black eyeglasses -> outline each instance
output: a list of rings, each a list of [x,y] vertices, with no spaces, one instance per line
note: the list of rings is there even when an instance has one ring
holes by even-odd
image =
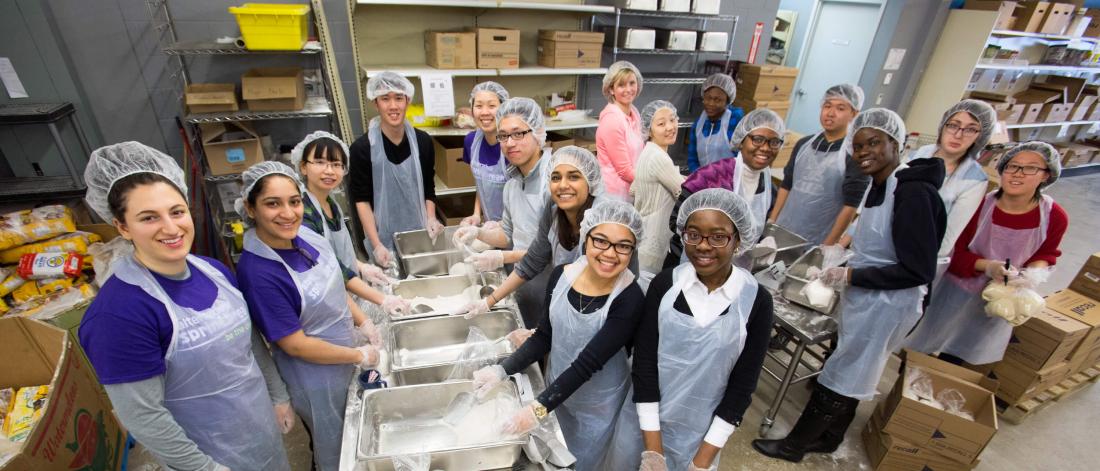
[[[511,133],[501,133],[496,135],[498,142],[503,143],[510,139],[516,141],[523,139],[526,135],[533,132],[533,129],[528,129],[528,130]]]
[[[1042,171],[1049,171],[1049,169],[1041,167],[1035,166],[1023,166],[1015,164],[1010,164],[1005,165],[1005,174],[1015,174],[1021,172],[1025,175],[1034,175]]]
[[[607,250],[613,246],[616,253],[623,255],[630,255],[633,251],[635,247],[633,244],[620,242],[618,243],[613,243],[606,239],[597,236],[589,235],[588,237],[591,241],[594,248],[598,250]]]
[[[963,136],[971,137],[977,135],[981,130],[977,128],[967,127],[963,127],[955,123],[947,123],[944,127],[945,131],[950,134],[956,134],[961,131]]]
[[[755,147],[762,147],[766,142],[771,149],[779,149],[783,144],[785,140],[778,138],[768,138],[764,136],[760,135],[749,135],[748,137]]]
[[[732,240],[732,236],[728,234],[714,234],[707,236],[705,236],[695,231],[690,230],[682,232],[682,238],[685,244],[690,245],[700,245],[705,239],[712,248],[722,248],[728,246]]]
[[[326,169],[330,168],[335,171],[340,172],[344,170],[344,164],[341,162],[328,161],[314,160],[308,160],[307,163],[315,166],[322,169]]]

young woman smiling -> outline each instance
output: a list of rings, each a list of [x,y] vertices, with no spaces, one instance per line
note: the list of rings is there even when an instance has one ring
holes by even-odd
[[[627,268],[636,245],[643,235],[640,217],[631,205],[616,200],[602,200],[585,212],[579,235],[585,248],[583,257],[553,269],[545,296],[548,309],[543,314],[534,335],[500,365],[486,367],[473,373],[474,387],[483,395],[513,374],[549,355],[548,386],[538,398],[515,413],[505,426],[507,433],[522,434],[534,429],[549,412],[555,412],[570,451],[577,457],[576,470],[624,469],[608,467],[605,462],[617,417],[628,392],[630,373],[625,347],[629,342],[637,326],[642,309],[643,293],[634,281],[635,277]]]
[[[508,180],[507,171],[507,161],[502,158],[500,143],[497,138],[497,121],[496,112],[509,97],[507,90],[497,82],[487,81],[476,84],[471,91],[470,102],[474,120],[478,128],[465,136],[463,150],[463,161],[470,165],[474,177],[477,190],[473,214],[462,220],[462,225],[478,225],[485,221],[499,221],[502,217],[504,201],[503,196],[503,187]]]
[[[83,318],[79,331],[80,340],[123,425],[168,468],[211,471],[236,470],[290,470],[279,431],[287,432],[294,421],[290,400],[263,341],[252,330],[246,303],[229,269],[215,260],[189,254],[194,237],[194,226],[187,202],[183,172],[172,157],[137,142],[125,142],[94,150],[85,171],[88,204],[100,218],[113,223],[123,238],[133,243],[133,252],[112,260],[112,272]]]
[[[596,136],[597,154],[608,196],[630,202],[629,186],[634,179],[635,163],[645,143],[639,111],[633,104],[642,89],[642,74],[632,63],[625,61],[612,63],[603,79],[602,90],[609,103],[600,113]]]
[[[684,178],[668,154],[668,147],[675,143],[678,132],[678,117],[676,107],[665,100],[656,100],[646,105],[642,112],[643,129],[647,131],[649,139],[638,158],[634,180],[631,184],[630,191],[634,204],[642,218],[647,237],[640,241],[638,249],[640,266],[646,283],[661,270],[672,232],[668,226],[668,221],[679,196]]]

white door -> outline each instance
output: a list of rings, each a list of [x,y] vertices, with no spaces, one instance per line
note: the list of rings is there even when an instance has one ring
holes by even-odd
[[[819,5],[819,10],[805,48],[795,92],[792,96],[791,110],[788,116],[788,128],[803,134],[808,134],[820,131],[819,115],[821,99],[826,89],[839,83],[858,83],[879,22],[881,5],[874,3],[824,0]],[[871,98],[867,97],[864,108],[870,107]]]

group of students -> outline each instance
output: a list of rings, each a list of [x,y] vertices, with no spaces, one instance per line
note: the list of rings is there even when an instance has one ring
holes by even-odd
[[[704,111],[689,136],[694,172],[683,177],[667,153],[678,130],[676,107],[660,99],[636,110],[642,76],[632,64],[613,63],[602,86],[608,101],[597,130],[598,156],[573,145],[548,153],[543,110],[530,98],[512,97],[496,82],[480,82],[469,94],[477,129],[467,136],[464,154],[477,181],[477,205],[452,236],[456,246],[480,241],[491,247],[466,259],[480,271],[511,270],[494,292],[460,310],[467,317],[482,315],[514,292],[526,327],[508,336],[517,348],[507,360],[472,373],[478,395],[547,357],[547,389],[498,426],[512,434],[530,433],[553,411],[580,470],[712,470],[751,401],[772,333],[772,297],[746,269],[744,254],[758,242],[765,223],[777,223],[829,252],[854,251],[846,267],[825,269],[821,281],[842,291],[839,340],[798,422],[785,438],[752,442],[763,455],[797,462],[805,453],[835,451],[862,400],[871,400],[889,355],[903,346],[978,365],[1000,360],[1012,327],[983,313],[980,290],[990,279],[1028,286],[1055,262],[1068,217],[1042,190],[1059,178],[1061,157],[1049,144],[1022,143],[999,160],[1000,188],[990,194],[977,158],[992,133],[995,112],[983,103],[967,99],[945,112],[937,143],[904,156],[905,127],[897,113],[879,108],[863,110],[863,92],[853,84],[830,87],[821,101],[821,132],[798,141],[777,189],[767,172],[786,136],[783,120],[768,109],[742,113],[730,106],[736,92],[731,77],[716,73],[703,86]],[[399,316],[409,305],[376,289],[390,282],[381,269],[393,263],[393,233],[421,229],[438,238],[444,229],[435,214],[431,139],[403,119],[415,87],[399,74],[385,72],[369,78],[365,92],[380,114],[350,147],[329,133],[311,133],[292,152],[292,166],[266,161],[245,170],[238,210],[249,226],[235,275],[217,261],[189,254],[194,236],[182,171],[171,157],[134,142],[96,149],[85,172],[88,205],[132,243],[133,252],[118,257],[80,327],[80,339],[123,424],[168,467],[183,470],[288,469],[281,439],[299,415],[310,434],[317,469],[337,469],[347,391],[356,368],[385,371],[388,361],[376,326],[360,307],[369,302]],[[358,261],[351,233],[330,194],[346,177],[372,263]]]

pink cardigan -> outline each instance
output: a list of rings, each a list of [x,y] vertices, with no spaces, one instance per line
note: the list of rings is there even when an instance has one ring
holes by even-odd
[[[634,179],[634,169],[635,163],[645,144],[641,129],[640,115],[636,107],[632,106],[628,116],[615,103],[609,103],[600,114],[596,136],[597,156],[601,169],[601,175],[607,194],[625,201],[630,201],[629,188]]]

